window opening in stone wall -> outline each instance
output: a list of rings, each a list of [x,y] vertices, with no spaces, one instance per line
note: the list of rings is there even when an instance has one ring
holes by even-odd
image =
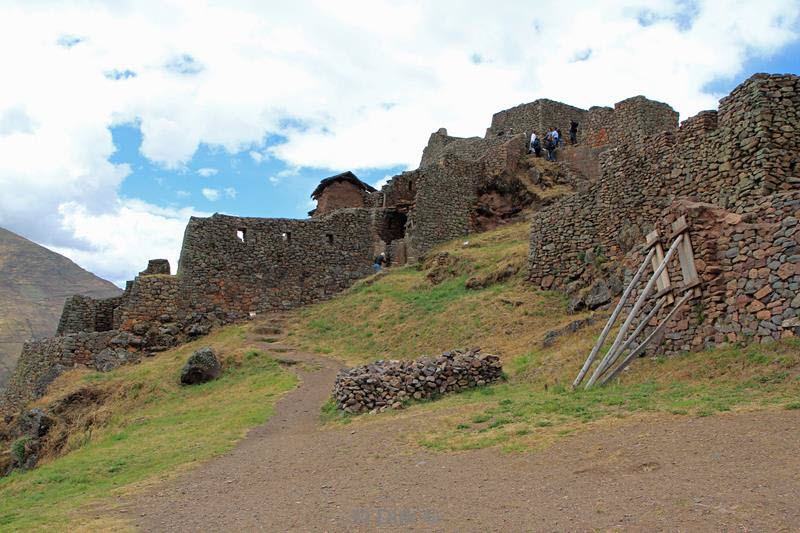
[[[283,232],[281,235],[282,239],[286,244],[290,244],[291,242],[291,232]]]
[[[413,183],[414,182],[410,181],[408,183],[408,191],[411,192],[413,187]]]
[[[235,232],[237,237],[241,242],[245,242],[246,233],[246,229],[239,229]]]
[[[329,233],[327,234],[326,235],[327,242],[330,246],[331,245],[334,243],[334,238],[333,234]]]

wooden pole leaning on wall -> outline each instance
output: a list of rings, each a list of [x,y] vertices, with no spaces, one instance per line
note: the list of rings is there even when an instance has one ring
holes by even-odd
[[[686,302],[694,297],[694,290],[689,290],[674,306],[667,316],[663,320],[645,340],[640,344],[611,372],[605,377],[601,383],[603,385],[610,381],[632,362],[635,357],[642,353],[649,343],[665,328],[667,324],[675,314]]]
[[[642,293],[620,329],[616,338],[609,351],[594,372],[585,387],[587,389],[591,387],[602,373],[607,369],[608,363],[615,354],[623,340],[633,320],[649,296],[659,277],[678,248],[683,239],[683,234],[680,234],[675,240],[661,263],[649,280]]]
[[[611,368],[618,359],[631,345],[650,321],[651,321],[665,303],[668,303],[670,299],[665,296],[661,296],[647,315],[637,326],[633,332],[625,341],[610,360],[606,366],[606,371]]]
[[[585,362],[578,375],[571,386],[574,390],[582,381],[600,349],[604,343],[612,327],[622,310],[625,303],[646,269],[648,264],[655,253],[655,249],[651,248],[649,252],[621,297]]]

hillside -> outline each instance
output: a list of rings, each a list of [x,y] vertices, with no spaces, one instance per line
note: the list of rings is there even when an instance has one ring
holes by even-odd
[[[122,291],[114,285],[81,268],[70,260],[7,230],[0,228],[0,388],[2,388],[19,355],[23,342],[32,338],[45,338],[55,334],[64,302],[70,296],[78,294],[101,298],[118,296]]]
[[[787,464],[796,458],[796,421],[800,406],[800,353],[796,340],[637,360],[612,386],[574,392],[568,386],[604,322],[600,318],[543,346],[543,337],[591,314],[568,315],[564,296],[531,288],[518,266],[524,259],[527,242],[524,222],[449,243],[432,251],[419,267],[393,268],[366,279],[331,300],[279,316],[261,316],[251,323],[224,327],[211,336],[105,374],[80,368],[63,374],[34,406],[45,410],[71,403],[47,437],[48,449],[39,468],[0,479],[0,523],[13,530],[63,523],[102,530],[115,528],[248,530],[269,524],[275,529],[352,529],[355,512],[376,507],[437,512],[414,520],[445,520],[449,530],[491,529],[499,518],[491,510],[501,501],[512,529],[522,529],[531,512],[567,529],[612,528],[623,515],[656,528],[659,515],[672,515],[675,527],[704,530],[731,523],[775,529],[792,519],[776,511],[791,504]],[[345,416],[326,401],[338,366],[388,358],[411,358],[475,344],[501,357],[508,380],[501,383],[375,415]],[[195,388],[180,387],[176,374],[189,352],[206,344],[221,353],[225,370],[220,380]],[[761,483],[764,509],[756,514],[748,506],[699,516],[684,503],[710,497],[721,510],[737,504],[738,492],[718,488]],[[658,514],[631,504],[637,497],[659,502]],[[463,491],[457,500],[440,500],[454,482]],[[616,487],[599,502],[595,489],[600,482]],[[236,450],[210,462],[201,461],[221,454],[243,438]],[[392,490],[392,502],[383,504],[385,490]],[[780,435],[759,430],[764,427],[780,428]],[[557,507],[569,495],[570,509]]]

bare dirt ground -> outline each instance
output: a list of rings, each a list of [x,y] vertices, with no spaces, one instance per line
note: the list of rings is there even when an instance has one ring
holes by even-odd
[[[306,363],[294,366],[303,383],[278,402],[274,416],[265,425],[252,431],[232,452],[126,501],[118,513],[133,526],[144,531],[691,531],[798,531],[800,522],[800,411],[769,410],[695,418],[666,415],[584,432],[557,441],[554,445],[538,452],[505,454],[495,449],[453,453],[432,452],[409,444],[408,433],[416,431],[414,418],[393,418],[391,422],[322,428],[319,410],[330,394],[338,363],[312,354],[289,351],[278,356]]]

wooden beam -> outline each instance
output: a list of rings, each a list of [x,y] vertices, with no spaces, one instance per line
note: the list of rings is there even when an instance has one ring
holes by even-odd
[[[639,355],[656,336],[665,328],[667,324],[684,303],[693,298],[693,292],[689,292],[682,297],[675,305],[668,315],[664,319],[644,341],[639,345],[623,360],[621,364],[605,377],[601,384],[603,385],[612,379],[631,363],[635,357]]]
[[[608,362],[615,354],[633,320],[650,294],[657,280],[676,251],[683,239],[683,235],[679,235],[673,243],[663,260],[659,265],[645,287],[639,298],[620,329],[616,338],[609,351],[594,372],[585,387],[587,389],[591,387],[602,373],[607,369]]]
[[[600,349],[604,343],[612,327],[634,288],[639,281],[652,257],[655,252],[651,249],[640,266],[633,278],[625,290],[612,314],[601,333],[578,375],[572,385],[573,389],[577,387],[583,379]]]
[[[679,249],[679,257],[683,279],[684,287],[692,287],[697,286],[700,282],[696,267],[689,233],[687,231]],[[683,228],[683,232],[688,228],[685,217],[680,217],[676,222],[672,224],[673,231]]]
[[[638,325],[634,331],[617,351],[613,357],[611,358],[606,366],[607,369],[611,368],[621,354],[623,354],[635,340],[641,332],[657,313],[666,302],[666,298],[662,297],[657,300],[657,301],[651,310],[641,322]]]

